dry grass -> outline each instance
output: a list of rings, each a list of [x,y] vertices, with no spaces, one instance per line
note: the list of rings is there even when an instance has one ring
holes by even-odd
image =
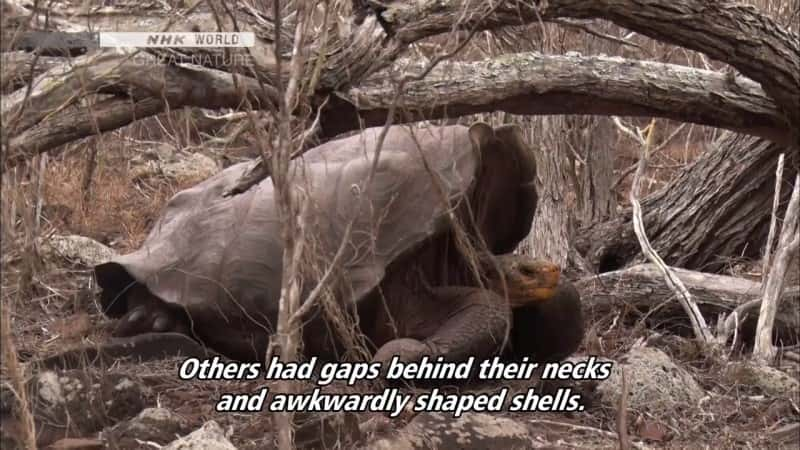
[[[53,164],[48,168],[45,192],[46,213],[52,210],[51,225],[62,233],[71,233],[86,236],[107,244],[113,243],[122,251],[130,251],[140,245],[149,230],[150,224],[155,220],[164,204],[180,187],[168,182],[162,182],[155,185],[138,185],[131,181],[128,174],[126,157],[107,158],[99,163],[93,179],[92,188],[93,195],[88,202],[84,202],[81,180],[85,163],[80,158],[66,158]]]
[[[95,301],[90,269],[71,265],[68,261],[46,261],[40,256],[36,245],[37,239],[52,234],[76,234],[93,238],[125,254],[140,245],[166,202],[176,192],[197,183],[199,179],[170,180],[155,178],[143,181],[133,181],[130,160],[144,149],[155,144],[132,139],[143,134],[140,124],[97,139],[98,155],[88,194],[83,190],[87,165],[86,157],[95,137],[71,145],[63,153],[49,160],[40,181],[35,170],[20,168],[3,178],[0,211],[2,219],[2,274],[0,290],[3,316],[3,356],[0,377],[18,397],[25,398],[24,385],[35,371],[27,362],[76,346],[107,339],[109,321],[100,312]],[[26,440],[35,433],[32,419],[23,408],[15,414],[16,419],[4,425],[4,432],[20,435]],[[175,144],[167,132],[160,132],[159,141]],[[41,211],[36,228],[37,211]]]

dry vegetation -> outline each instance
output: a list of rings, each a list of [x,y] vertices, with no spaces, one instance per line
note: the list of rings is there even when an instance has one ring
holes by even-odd
[[[11,329],[4,329],[4,350],[10,350],[8,339],[12,339],[17,353],[4,356],[1,375],[18,392],[18,380],[30,378],[38,369],[27,363],[70,347],[103,340],[111,322],[98,311],[90,269],[59,258],[45,258],[40,254],[38,240],[51,234],[75,234],[90,237],[123,253],[138,247],[166,201],[178,191],[201,180],[191,178],[176,180],[158,176],[134,181],[131,162],[149,148],[163,144],[214,155],[221,167],[238,158],[246,146],[256,139],[246,133],[233,145],[220,145],[185,129],[202,127],[181,112],[173,112],[168,120],[164,114],[101,136],[83,139],[47,156],[44,173],[38,173],[39,158],[2,175],[2,306]],[[640,340],[662,349],[693,374],[710,395],[699,405],[684,405],[681,413],[664,420],[629,410],[629,434],[659,448],[792,448],[797,441],[782,444],[769,433],[786,424],[800,421],[798,398],[773,398],[753,388],[747,380],[724,374],[723,362],[708,356],[690,340],[656,334],[641,321],[629,321],[621,311],[616,317],[593,317],[581,353],[617,358]],[[461,118],[462,123],[481,118],[492,123],[520,122],[532,130],[547,130],[542,134],[531,133],[527,138],[541,148],[540,167],[552,168],[564,201],[554,206],[552,215],[563,215],[573,233],[592,218],[581,206],[590,201],[585,189],[586,161],[590,153],[607,147],[612,169],[603,182],[614,194],[603,215],[608,219],[627,206],[632,177],[631,166],[638,162],[640,145],[608,120],[555,117],[522,117],[499,113]],[[210,419],[234,428],[233,442],[240,448],[265,448],[273,443],[271,415],[221,414],[213,411],[213,401],[222,392],[253,392],[254,383],[179,382],[175,375],[176,361],[166,360],[134,366],[122,365],[113,369],[139,374],[147,386],[145,404],[165,406],[197,426]],[[529,49],[557,53],[572,51],[609,54],[720,69],[724,65],[708,61],[705,57],[636,35],[623,44],[567,26],[548,24],[545,35],[538,33],[538,25],[501,33],[480,33],[456,59],[481,59],[482,55]],[[663,187],[679,171],[702,154],[719,130],[662,120],[657,127],[656,147],[663,147],[653,155],[643,181],[642,196]],[[615,446],[615,438],[580,427],[590,427],[615,433],[618,410],[595,404],[585,414],[530,414],[520,419],[539,428],[545,440],[586,447]],[[782,0],[758,0],[756,6],[790,25],[791,2]],[[729,274],[760,279],[760,261],[746,260],[730,262]],[[415,46],[415,58],[437,53],[451,36],[427,39]],[[602,35],[625,36],[623,30],[605,23],[591,28]],[[777,365],[797,377],[798,363],[780,359]],[[645,127],[647,119],[623,119],[627,128]],[[566,261],[566,246],[557,254],[547,254],[554,260]],[[378,430],[385,419],[376,414],[370,419]],[[97,149],[95,164],[86,163],[93,147]],[[231,127],[217,132],[219,138],[232,135]],[[400,427],[410,416],[388,426]],[[87,171],[91,171],[88,192],[86,188]],[[15,374],[14,359],[22,363]],[[333,386],[329,389],[352,389],[345,386]],[[535,251],[538,241],[527,244]],[[101,371],[87,366],[86,371]]]

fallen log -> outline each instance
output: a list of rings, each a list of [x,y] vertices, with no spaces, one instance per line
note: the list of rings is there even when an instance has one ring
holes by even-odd
[[[585,313],[589,320],[598,321],[607,316],[619,313],[624,321],[644,319],[649,326],[657,328],[667,326],[672,332],[683,329],[687,333],[691,333],[689,321],[674,295],[655,266],[651,264],[641,264],[625,269],[579,279],[575,284],[583,299]],[[713,325],[722,313],[726,315],[738,306],[760,296],[760,282],[737,277],[712,274],[673,268],[676,274],[684,283],[708,321]],[[800,336],[800,287],[789,286],[784,290],[777,315],[774,336],[776,343],[787,345],[797,343]],[[740,319],[742,324],[738,335],[746,342],[752,341],[757,320],[757,308]]]

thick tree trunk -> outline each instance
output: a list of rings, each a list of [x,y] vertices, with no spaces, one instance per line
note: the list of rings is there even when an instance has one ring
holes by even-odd
[[[615,126],[609,117],[591,116],[574,116],[572,130],[574,155],[573,162],[575,177],[575,190],[579,213],[578,224],[595,223],[610,220],[616,216],[617,198],[613,186],[615,176],[614,172],[619,138]],[[623,54],[620,43],[606,39],[583,35],[580,53],[593,55],[614,54]],[[621,30],[615,25],[608,23],[596,24],[596,31],[612,36],[619,34]],[[579,155],[582,161],[577,161]]]
[[[663,259],[672,266],[714,272],[720,271],[733,259],[741,257],[760,257],[768,230],[775,180],[775,170],[779,153],[786,152],[786,167],[783,177],[788,187],[797,172],[798,158],[797,152],[761,139],[726,133],[714,143],[710,149],[673,179],[667,186],[642,200],[645,227],[652,245]],[[584,229],[578,236],[577,246],[597,272],[601,273],[621,268],[641,260],[639,247],[633,232],[630,210],[619,218]],[[787,201],[790,189],[783,189],[783,202]]]
[[[612,187],[614,180],[614,168],[616,139],[611,120],[605,117],[589,116],[578,116],[573,119],[572,135],[574,144],[572,149],[576,152],[581,151],[580,171],[577,173],[576,194],[581,225],[606,221],[614,217],[616,212],[616,197]],[[577,159],[577,154],[573,160]]]
[[[538,195],[537,207],[529,235],[519,246],[520,253],[549,260],[561,266],[567,266],[570,232],[570,215],[566,198],[569,179],[568,172],[567,145],[560,136],[565,126],[565,116],[544,116],[531,118],[528,122],[528,139],[533,145],[537,168],[536,187]]]
[[[622,270],[610,272],[579,280],[575,284],[581,295],[588,316],[597,322],[604,317],[619,314],[626,320],[639,320],[644,318],[648,324],[654,324],[656,328],[666,326],[681,328],[687,333],[691,333],[691,327],[683,309],[675,298],[675,294],[664,282],[663,276],[653,264],[642,264]],[[761,287],[760,282],[740,278],[676,269],[675,273],[687,287],[703,314],[712,323],[722,314],[727,314],[743,303],[760,298]],[[796,343],[800,332],[800,291],[795,285],[784,292],[777,316],[774,336],[776,340],[788,345]],[[749,341],[753,340],[758,314],[757,307],[743,321],[739,336]]]

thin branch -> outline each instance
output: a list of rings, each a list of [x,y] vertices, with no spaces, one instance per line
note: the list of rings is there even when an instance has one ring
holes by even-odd
[[[768,364],[775,358],[776,350],[772,343],[774,324],[790,259],[798,253],[800,245],[800,175],[796,175],[794,186],[784,219],[773,264],[769,271],[763,293],[761,307],[756,332],[756,342],[754,348],[754,358]]]
[[[651,153],[651,157],[657,154],[667,147],[667,145],[685,128],[686,124],[685,122],[679,126],[662,142]],[[623,171],[611,186],[610,190],[613,191],[618,187],[625,178],[636,170],[638,166],[638,163],[636,163],[623,170]],[[618,127],[623,126],[616,117],[614,122]]]
[[[643,253],[647,256],[650,261],[655,264],[664,277],[667,284],[675,293],[679,301],[688,315],[696,337],[705,343],[712,342],[713,337],[700,310],[682,281],[672,271],[660,257],[651,246],[646,234],[643,223],[641,206],[638,199],[640,188],[640,180],[645,171],[649,150],[652,140],[655,121],[654,119],[649,126],[647,137],[633,182],[629,197],[633,210],[633,227]]]
[[[778,163],[776,171],[776,176],[771,218],[767,240],[765,246],[762,267],[762,296],[763,294],[763,289],[766,285],[767,276],[771,265],[772,251],[775,236],[777,221],[777,216],[780,199],[781,187],[783,179],[784,162],[785,154],[781,153],[778,159]]]
[[[622,45],[641,49],[641,46],[624,38],[620,38],[609,34],[597,31],[591,28],[589,23],[585,22],[568,19],[557,19],[552,21],[567,28],[573,28],[602,39]]]
[[[619,450],[630,450],[631,445],[628,433],[627,417],[628,387],[624,368],[621,368],[621,391],[618,409],[617,422],[617,431],[619,442]]]
[[[717,331],[715,339],[718,344],[723,345],[725,344],[732,334],[734,334],[734,340],[732,344],[732,347],[736,345],[736,339],[738,334],[738,330],[743,321],[744,317],[752,310],[757,309],[761,304],[761,297],[742,304],[737,307],[732,311],[722,320],[718,324]]]

